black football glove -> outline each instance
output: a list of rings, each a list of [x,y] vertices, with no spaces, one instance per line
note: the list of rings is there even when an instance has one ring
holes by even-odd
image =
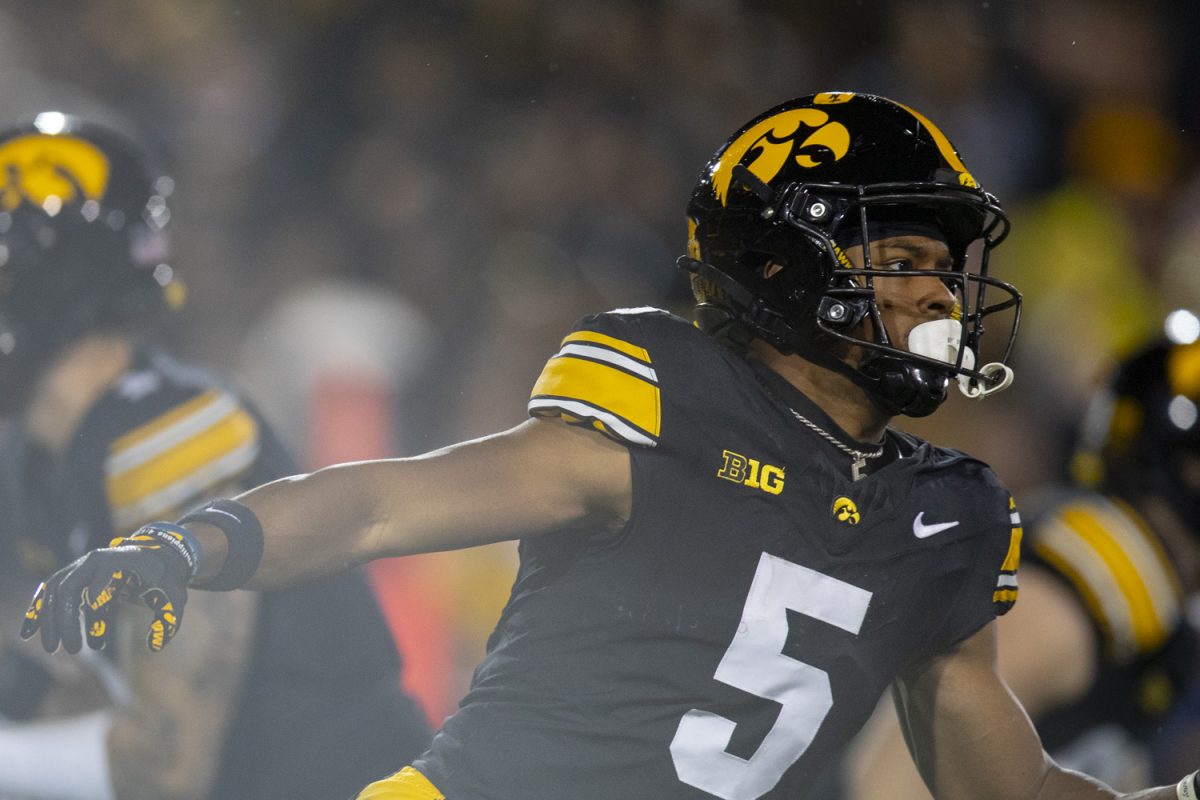
[[[27,640],[40,630],[42,645],[47,652],[55,652],[60,642],[67,653],[78,653],[83,645],[79,618],[81,607],[89,648],[102,649],[107,641],[113,599],[122,598],[142,603],[153,611],[154,619],[149,628],[147,643],[152,651],[158,652],[171,640],[178,628],[187,598],[187,586],[197,567],[198,548],[190,532],[179,526],[167,523],[151,523],[128,537],[114,539],[107,548],[93,550],[55,573],[39,586],[27,611],[20,633]]]

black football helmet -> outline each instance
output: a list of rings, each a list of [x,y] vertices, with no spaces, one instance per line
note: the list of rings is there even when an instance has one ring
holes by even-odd
[[[151,320],[161,308],[182,303],[183,288],[168,263],[171,180],[152,162],[145,149],[111,127],[57,112],[45,112],[0,134],[0,166],[3,176],[0,188],[0,415],[19,411],[42,371],[67,344],[90,331],[133,331]]]
[[[759,337],[779,349],[849,375],[888,413],[925,416],[942,404],[951,377],[968,396],[982,397],[1011,383],[1010,356],[1020,312],[1020,294],[1011,286],[987,275],[988,255],[1008,233],[1008,221],[997,200],[979,187],[944,134],[919,112],[879,96],[832,91],[786,102],[756,117],[733,135],[705,166],[688,206],[689,252],[678,263],[691,273],[699,328],[742,344]],[[882,322],[875,301],[875,282],[883,277],[939,276],[959,300],[953,319],[920,325],[908,342],[895,341]],[[953,268],[942,272],[873,270],[868,251],[862,268],[854,268],[844,253],[850,246],[904,233],[926,233],[946,240],[954,260]],[[976,368],[985,317],[1006,310],[1007,341],[996,361]],[[859,364],[851,366],[838,357],[851,344],[867,349]],[[989,304],[987,291],[1002,295]],[[783,269],[765,270],[768,261]]]
[[[1105,386],[1092,397],[1078,440],[1072,467],[1076,481],[1134,500],[1151,495],[1166,500],[1195,537],[1200,541],[1200,320],[1194,312],[1180,310],[1168,316],[1167,336],[1152,342],[1119,363]],[[1170,338],[1173,331],[1183,334]]]

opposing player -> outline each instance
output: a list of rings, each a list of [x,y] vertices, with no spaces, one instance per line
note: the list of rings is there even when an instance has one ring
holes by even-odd
[[[987,254],[1005,235],[1007,222],[996,200],[980,189],[943,133],[919,113],[883,98],[837,92],[800,98],[767,111],[736,132],[704,168],[689,207],[688,269],[699,301],[695,325],[652,308],[585,317],[547,364],[528,403],[533,419],[509,431],[411,459],[356,463],[268,484],[85,556],[54,575],[36,594],[23,632],[51,648],[81,649],[80,612],[90,629],[108,619],[114,594],[149,601],[168,634],[191,586],[274,587],[380,556],[449,549],[521,537],[521,563],[513,592],[460,710],[412,765],[364,789],[359,798],[717,798],[803,797],[820,771],[837,757],[889,685],[897,686],[915,758],[936,795],[948,798],[1105,798],[1115,793],[1048,760],[1027,718],[995,672],[995,616],[1015,601],[1021,527],[1012,500],[985,464],[888,428],[894,414],[929,415],[954,383],[975,397],[1001,389],[1012,376],[1004,361],[1015,330],[1016,291],[987,274]],[[1003,337],[997,361],[981,351],[984,320]],[[1144,800],[1176,797],[1174,786],[1137,794]],[[1196,792],[1190,775],[1178,791]]]
[[[172,182],[132,138],[92,120],[45,112],[0,134],[0,410],[15,430],[1,461],[0,568],[5,586],[34,588],[58,563],[132,532],[148,520],[180,513],[208,498],[288,474],[295,469],[260,416],[238,392],[215,377],[175,361],[155,345],[151,324],[161,309],[182,300],[182,286],[168,260]],[[361,575],[345,572],[271,593],[210,593],[194,598],[188,613],[191,638],[159,656],[117,632],[141,629],[140,617],[114,616],[90,631],[112,645],[93,661],[111,695],[87,698],[94,711],[64,718],[52,711],[65,691],[61,669],[0,646],[0,716],[0,796],[30,798],[340,798],[393,769],[399,753],[417,754],[430,741],[423,715],[400,688],[398,654]],[[165,631],[156,628],[149,642],[155,650],[165,641]]]

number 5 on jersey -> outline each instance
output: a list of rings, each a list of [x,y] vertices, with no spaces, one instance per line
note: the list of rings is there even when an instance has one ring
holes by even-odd
[[[713,679],[779,703],[782,707],[775,723],[749,760],[725,752],[737,723],[714,713],[694,708],[683,715],[670,748],[679,780],[725,800],[755,800],[770,791],[810,745],[834,703],[827,672],[782,654],[788,632],[787,609],[812,617],[857,635],[864,619],[872,594],[866,590],[764,552],[760,558],[735,636],[716,669]]]

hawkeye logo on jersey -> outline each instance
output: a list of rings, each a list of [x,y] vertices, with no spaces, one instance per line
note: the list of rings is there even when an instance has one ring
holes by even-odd
[[[761,461],[724,449],[722,456],[722,466],[717,472],[718,477],[778,496],[784,488],[784,468],[762,463]]]
[[[853,526],[859,524],[861,517],[856,505],[850,498],[843,496],[838,496],[833,502],[831,509],[831,515],[839,522]]]

